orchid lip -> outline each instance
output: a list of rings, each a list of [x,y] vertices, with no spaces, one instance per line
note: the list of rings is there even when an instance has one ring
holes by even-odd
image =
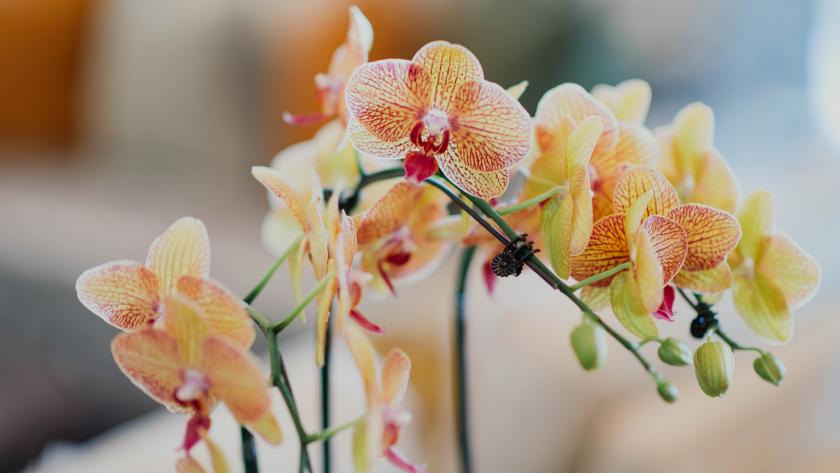
[[[182,373],[183,383],[178,388],[174,394],[175,399],[182,403],[188,403],[196,400],[206,395],[209,388],[209,384],[203,373],[195,370],[187,369]]]

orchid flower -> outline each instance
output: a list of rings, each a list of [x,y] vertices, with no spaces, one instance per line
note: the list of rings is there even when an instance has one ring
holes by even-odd
[[[123,330],[134,330],[148,327],[160,317],[163,298],[176,293],[185,296],[198,305],[212,330],[243,348],[250,347],[255,337],[255,332],[242,302],[220,284],[209,279],[210,253],[208,234],[204,225],[199,219],[184,217],[173,224],[152,243],[145,264],[126,260],[109,262],[86,271],[77,280],[76,289],[79,300],[92,312],[110,324]]]
[[[661,158],[659,169],[676,188],[682,202],[705,204],[729,212],[734,212],[738,197],[738,187],[733,173],[718,151],[713,147],[714,117],[712,110],[703,103],[691,103],[678,112],[672,125],[655,130],[661,149]]]
[[[175,412],[190,415],[182,447],[188,457],[192,447],[202,439],[206,441],[210,423],[209,415],[217,401],[224,402],[238,422],[259,434],[270,443],[279,444],[282,438],[278,423],[271,412],[267,385],[263,374],[248,353],[225,337],[215,334],[200,306],[189,299],[177,294],[164,296],[161,303],[163,325],[159,327],[146,327],[119,335],[112,341],[112,354],[119,367],[128,378],[154,400]],[[208,445],[212,452],[214,445],[211,441]],[[188,466],[194,462],[180,462]]]
[[[766,191],[755,191],[742,204],[737,215],[743,230],[743,235],[736,249],[728,258],[734,274],[733,297],[736,310],[753,331],[768,339],[785,342],[791,338],[793,331],[791,312],[805,304],[814,294],[819,286],[821,273],[819,264],[787,235],[774,230],[774,214],[772,198]]]
[[[373,42],[373,32],[371,24],[358,7],[353,5],[349,7],[349,24],[347,36],[344,43],[334,51],[327,73],[318,73],[315,78],[317,94],[321,109],[318,113],[299,115],[285,113],[283,117],[288,124],[304,124],[320,122],[337,116],[343,125],[347,125],[347,112],[344,99],[345,89],[348,79],[357,67],[367,62],[369,53]]]
[[[611,111],[619,122],[637,125],[643,125],[647,117],[651,100],[652,93],[650,85],[642,79],[630,79],[615,86],[600,84],[593,87],[591,94]]]
[[[486,81],[480,64],[473,54],[462,46],[436,40],[421,48],[411,61],[391,59],[362,64],[352,75],[346,88],[346,99],[350,120],[348,128],[351,141],[358,150],[374,157],[390,159],[403,159],[407,178],[418,182],[434,174],[438,169],[464,191],[482,198],[496,197],[504,193],[510,178],[510,169],[528,153],[531,134],[530,117],[523,107],[499,85]]]

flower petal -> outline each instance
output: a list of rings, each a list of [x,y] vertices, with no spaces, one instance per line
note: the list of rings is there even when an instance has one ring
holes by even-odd
[[[327,331],[333,298],[338,290],[338,285],[337,278],[333,276],[318,296],[316,304],[316,363],[318,367],[323,367],[325,360]],[[335,264],[331,260],[331,266]]]
[[[243,349],[248,349],[253,343],[255,336],[253,325],[242,302],[229,291],[218,283],[188,276],[184,276],[178,282],[178,292],[197,304],[204,319],[208,324],[212,332],[227,339]]]
[[[369,407],[377,406],[380,401],[380,391],[376,375],[376,371],[375,354],[373,346],[365,334],[358,328],[349,323],[344,332],[345,340],[362,377],[363,383],[365,390],[367,402]]]
[[[673,282],[678,287],[706,293],[715,293],[723,291],[731,287],[733,282],[733,277],[729,265],[724,261],[714,268],[703,270],[691,271],[684,268],[674,277]]]
[[[390,234],[405,225],[418,198],[423,191],[423,185],[402,181],[390,188],[387,193],[374,203],[362,216],[358,229],[358,244],[364,246]]]
[[[624,215],[616,214],[601,219],[594,224],[589,243],[584,252],[579,255],[572,257],[571,266],[571,275],[577,280],[582,280],[590,276],[603,272],[623,263],[630,261],[627,241],[624,230]],[[608,286],[610,278],[594,283],[594,285],[601,287]]]
[[[452,99],[450,117],[454,141],[450,146],[456,146],[460,158],[465,166],[476,171],[489,172],[510,168],[526,156],[531,144],[531,121],[530,116],[520,103],[497,84],[485,81],[466,82],[459,88]]]
[[[773,201],[770,193],[763,190],[758,190],[749,195],[742,204],[737,216],[741,226],[742,236],[737,248],[738,253],[743,257],[756,260],[763,237],[772,231],[774,223]]]
[[[705,204],[731,213],[735,211],[739,193],[737,181],[731,169],[717,151],[711,150],[699,159],[694,174],[695,182],[693,192],[685,197],[684,201]]]
[[[564,83],[546,92],[538,104],[534,124],[536,129],[537,141],[543,146],[552,139],[552,135],[557,131],[567,127],[569,122],[574,126],[591,116],[599,116],[603,124],[603,129],[594,154],[606,153],[616,144],[618,136],[618,126],[614,115],[603,105],[577,84]]]
[[[255,421],[247,424],[247,428],[256,433],[270,444],[273,445],[277,445],[281,443],[283,438],[278,421],[271,412],[269,409],[262,417]]]
[[[186,456],[181,458],[177,460],[176,465],[176,473],[206,473],[206,471],[197,460],[190,456]]]
[[[648,233],[658,260],[662,267],[663,285],[669,283],[672,279],[683,266],[688,250],[686,234],[682,227],[675,222],[667,218],[654,215],[648,218],[643,226]]]
[[[156,317],[159,303],[158,291],[159,285],[157,278],[153,272],[140,263],[128,261],[109,262],[86,271],[76,280],[76,292],[81,303],[92,312],[113,326],[126,330],[134,329],[145,325]]]
[[[227,460],[222,450],[214,440],[206,434],[201,435],[210,455],[212,468],[213,468],[213,473],[229,473],[230,471]]]
[[[594,285],[588,285],[581,290],[580,297],[591,309],[597,311],[606,308],[610,303],[610,294],[609,287],[598,287]]]
[[[777,341],[786,342],[791,338],[793,330],[793,323],[784,293],[779,288],[760,273],[755,273],[752,278],[748,275],[736,275],[733,287],[733,299],[736,310],[742,318],[753,331],[766,338]]]
[[[820,265],[787,235],[777,233],[765,238],[760,245],[755,271],[763,275],[784,294],[788,308],[792,311],[804,304],[815,294],[820,282]]]
[[[202,355],[202,345],[210,333],[210,329],[200,308],[196,303],[179,294],[174,294],[163,298],[161,309],[161,317],[163,324],[163,329],[176,340],[181,351],[185,364],[190,367],[196,366]]]
[[[382,402],[386,403],[395,408],[400,404],[407,389],[411,367],[411,362],[408,356],[400,349],[394,348],[387,353],[384,359],[382,375]]]
[[[251,170],[253,176],[262,184],[275,196],[283,201],[288,207],[304,231],[309,231],[309,226],[304,205],[295,189],[286,179],[280,171],[264,166],[254,166]]]
[[[444,41],[433,41],[422,47],[412,59],[412,63],[423,69],[430,78],[429,97],[429,105],[441,111],[448,111],[454,95],[463,84],[472,81],[482,81],[484,77],[480,63],[477,59],[469,50],[462,46]]]
[[[381,140],[375,136],[355,120],[351,120],[348,125],[348,135],[355,149],[364,154],[383,159],[402,159],[411,151],[417,147],[411,142],[409,134],[402,139],[392,142],[386,142]]]
[[[655,215],[664,216],[679,205],[679,198],[675,189],[661,173],[649,167],[630,165],[620,172],[614,192],[613,201],[614,210],[619,213],[625,212],[630,205],[640,196],[651,190],[653,191],[653,196],[647,207],[644,217]]]
[[[541,215],[541,231],[545,247],[548,252],[551,266],[561,279],[566,279],[570,276],[571,264],[571,232],[574,210],[574,203],[571,195],[567,195],[561,198],[557,197],[549,200],[543,208]]]
[[[677,165],[685,172],[690,172],[694,165],[695,160],[712,148],[714,129],[714,114],[708,106],[699,102],[695,102],[686,106],[678,112],[673,122],[674,151],[677,159]]]
[[[176,412],[181,412],[185,410],[175,402],[174,393],[182,383],[181,372],[185,367],[181,351],[175,338],[161,330],[149,328],[133,332],[120,334],[115,337],[111,345],[112,354],[117,364],[126,376],[137,386],[153,399],[163,404],[168,408]]]
[[[211,392],[226,404],[233,415],[240,423],[247,424],[261,421],[269,410],[270,403],[265,375],[261,372],[256,362],[248,353],[217,336],[210,336],[204,340],[202,347],[201,371],[208,377]]]
[[[278,256],[284,253],[289,247],[301,234],[301,229],[297,220],[288,208],[270,210],[263,220],[261,228],[261,239],[266,249],[273,255]]]
[[[182,276],[193,276],[201,278],[209,276],[210,260],[210,253],[209,238],[205,227],[201,220],[189,217],[180,218],[153,242],[149,251],[146,264],[157,276],[160,286],[160,293],[165,294],[175,290],[178,279]]]
[[[592,95],[612,111],[619,122],[625,122],[635,124],[640,124],[644,122],[647,116],[651,100],[651,87],[646,81],[638,79],[631,79],[614,86],[599,84],[592,89]]]
[[[653,319],[641,300],[638,287],[630,272],[624,271],[613,277],[610,286],[610,294],[611,306],[617,320],[629,331],[641,339],[654,338],[658,337],[658,329]]]
[[[631,274],[638,292],[639,300],[644,307],[647,314],[653,313],[662,304],[664,282],[663,267],[660,262],[652,241],[651,235],[646,224],[636,235],[634,244],[635,258]]]
[[[708,206],[695,204],[688,204],[680,206],[668,213],[667,217],[682,226],[686,233],[688,251],[684,265],[685,270],[694,271],[712,269],[725,260],[727,255],[736,247],[741,235],[740,226],[735,218],[728,213]]]
[[[438,155],[438,163],[443,174],[462,190],[472,195],[485,199],[497,197],[504,193],[510,180],[510,172],[505,170],[483,173],[472,169],[464,165],[455,151],[455,147],[451,144],[444,155]]]

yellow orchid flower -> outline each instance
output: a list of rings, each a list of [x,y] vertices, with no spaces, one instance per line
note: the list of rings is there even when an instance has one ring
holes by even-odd
[[[618,121],[638,125],[644,124],[648,114],[652,93],[650,85],[642,79],[631,79],[614,86],[599,84],[592,88],[592,95],[610,110]]]
[[[401,429],[411,421],[411,414],[400,409],[400,405],[408,386],[411,367],[411,360],[402,350],[392,349],[385,355],[380,380],[376,375],[376,366],[373,347],[365,335],[356,328],[346,331],[346,341],[363,378],[368,406],[368,414],[364,422],[357,425],[354,435],[353,448],[354,463],[357,473],[364,473],[370,470],[374,459],[379,456],[384,456],[397,468],[408,473],[423,473],[426,467],[411,462],[396,449]]]
[[[311,114],[295,115],[288,113],[284,113],[284,121],[290,124],[304,124],[320,122],[336,116],[340,119],[343,127],[347,125],[347,111],[344,98],[346,85],[350,76],[357,67],[367,62],[369,53],[373,42],[373,32],[371,24],[358,7],[352,4],[349,8],[349,24],[347,36],[344,43],[334,52],[327,72],[316,74],[315,80],[317,95],[321,108],[320,112]]]
[[[268,443],[279,444],[282,438],[279,426],[270,409],[270,402],[265,377],[247,351],[214,332],[200,306],[189,299],[177,294],[164,296],[161,302],[162,327],[147,327],[118,335],[112,342],[112,354],[119,367],[130,380],[154,400],[162,404],[174,412],[190,415],[182,447],[188,456],[191,448],[201,440],[208,441],[207,432],[210,427],[209,415],[217,401],[224,402],[238,422],[262,436]],[[226,463],[218,452],[212,454],[216,471],[225,471]],[[186,460],[179,462],[180,468],[195,467],[197,462]],[[207,445],[212,451],[218,449],[211,440]]]
[[[187,297],[202,309],[202,313],[213,332],[225,337],[244,349],[250,347],[255,337],[254,329],[242,302],[220,284],[209,279],[210,254],[209,239],[204,224],[198,219],[186,217],[175,222],[152,243],[145,264],[128,260],[109,262],[86,271],[77,279],[76,286],[77,296],[84,306],[110,324],[123,330],[133,330],[147,327],[159,319],[162,299],[176,293]]]
[[[774,231],[774,215],[772,198],[767,191],[755,191],[742,204],[737,215],[743,230],[743,235],[736,249],[728,258],[734,274],[733,297],[736,310],[753,331],[768,339],[785,342],[791,338],[793,331],[791,312],[805,304],[815,293],[819,285],[821,273],[819,264],[787,235]]]
[[[718,151],[713,147],[714,117],[712,110],[700,102],[689,104],[677,113],[672,125],[659,128],[655,131],[661,150],[659,169],[677,189],[682,202],[705,204],[729,212],[734,212],[738,197],[738,186],[733,173]]]
[[[462,190],[483,198],[497,197],[503,193],[509,181],[511,168],[526,155],[530,146],[531,128],[529,115],[516,99],[498,85],[485,80],[481,65],[472,53],[462,46],[436,40],[421,48],[411,61],[391,59],[362,64],[351,76],[346,89],[346,101],[350,117],[349,136],[355,148],[374,157],[389,159],[405,159],[406,178],[419,182],[432,175],[439,169]]]

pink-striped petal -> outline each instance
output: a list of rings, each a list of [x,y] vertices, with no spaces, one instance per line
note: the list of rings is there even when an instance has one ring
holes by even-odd
[[[86,271],[76,281],[77,296],[82,304],[92,312],[110,324],[124,330],[129,330],[144,326],[157,317],[157,310],[160,302],[158,293],[159,285],[158,280],[153,272],[140,263],[128,261],[119,261],[104,264]]]

